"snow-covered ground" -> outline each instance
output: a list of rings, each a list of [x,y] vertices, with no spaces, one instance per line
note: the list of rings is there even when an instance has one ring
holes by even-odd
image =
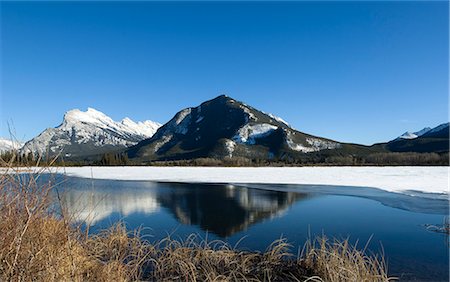
[[[442,193],[449,194],[449,167],[443,167],[265,167],[253,168],[249,167],[241,168],[211,167],[69,167],[65,168],[54,168],[53,172],[64,173],[69,176],[100,179],[131,180],[140,180],[166,182],[189,182],[246,184],[250,183],[285,184],[337,185],[343,186],[370,187],[382,189],[387,191],[404,193],[410,190],[432,193]]]

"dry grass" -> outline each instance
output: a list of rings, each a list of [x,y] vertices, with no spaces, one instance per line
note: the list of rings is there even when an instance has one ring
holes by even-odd
[[[332,282],[337,281],[358,281],[362,282],[369,281],[390,281],[387,272],[387,268],[383,256],[379,256],[373,255],[369,257],[366,253],[366,247],[361,251],[354,245],[349,244],[348,240],[329,240],[327,237],[323,236],[312,240],[308,240],[304,248],[300,261],[306,268],[313,269],[323,280]]]
[[[366,256],[363,252],[349,245],[347,241],[329,241],[323,237],[307,243],[302,254],[296,258],[291,252],[291,247],[284,238],[276,241],[263,253],[240,251],[221,241],[208,241],[193,235],[182,241],[169,238],[153,243],[144,240],[137,231],[130,234],[120,222],[97,235],[88,235],[75,226],[70,224],[70,219],[57,209],[52,209],[53,199],[50,195],[53,188],[52,183],[44,185],[38,184],[37,180],[44,169],[38,173],[30,175],[22,175],[15,173],[1,173],[0,182],[0,281],[244,281],[389,281],[383,260],[372,256]]]

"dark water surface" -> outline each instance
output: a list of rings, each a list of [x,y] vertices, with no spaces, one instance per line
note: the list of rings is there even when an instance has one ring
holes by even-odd
[[[67,178],[58,188],[60,196],[74,220],[91,226],[90,232],[97,232],[120,220],[124,221],[129,229],[144,227],[143,234],[151,241],[160,239],[170,234],[174,237],[186,238],[190,233],[196,233],[211,240],[216,239],[225,240],[233,245],[239,242],[238,248],[243,249],[264,251],[269,244],[282,236],[295,246],[294,253],[302,246],[309,235],[325,234],[329,237],[348,238],[353,242],[359,239],[359,245],[362,249],[372,235],[369,247],[371,251],[379,252],[383,247],[390,275],[397,276],[403,281],[449,281],[449,239],[443,234],[427,231],[424,224],[441,224],[448,211],[449,199],[417,193],[410,196],[386,192],[377,189],[329,186],[285,185],[244,185],[160,183],[140,181],[95,180],[78,178]]]

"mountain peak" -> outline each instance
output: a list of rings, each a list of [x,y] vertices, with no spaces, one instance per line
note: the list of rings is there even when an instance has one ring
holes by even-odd
[[[64,122],[67,123],[75,123],[79,122],[91,124],[109,124],[113,123],[113,120],[109,117],[103,113],[93,108],[88,107],[86,111],[82,111],[79,109],[73,109],[66,112],[64,116]]]
[[[231,157],[235,156],[249,158],[270,159],[274,157],[285,157],[289,155],[296,155],[304,153],[339,148],[340,144],[334,141],[308,135],[293,129],[284,121],[273,115],[265,113],[242,102],[233,99],[226,95],[220,95],[197,106],[184,109],[178,112],[171,120],[161,127],[153,137],[127,150],[131,158],[141,158],[150,160],[167,159],[185,159],[203,157]]]
[[[216,100],[218,98],[225,99],[232,98],[230,97],[229,96],[225,94],[222,94],[218,96],[217,95]]]
[[[229,96],[224,94],[222,94],[210,100],[203,102],[206,103],[223,102],[221,103],[225,102],[235,100],[233,99]]]
[[[63,152],[66,156],[79,156],[91,154],[98,154],[104,151],[127,147],[152,136],[160,126],[160,124],[152,121],[136,122],[127,117],[118,123],[105,114],[93,108],[89,107],[85,112],[79,109],[73,109],[66,112],[62,123],[57,127],[48,129],[44,131],[38,136],[27,142],[23,149],[25,153],[31,152],[39,154],[49,153],[51,155]]]
[[[408,131],[399,136],[397,139],[414,139],[419,137],[427,133],[431,130],[433,130],[429,127],[426,127],[416,132],[412,132]]]

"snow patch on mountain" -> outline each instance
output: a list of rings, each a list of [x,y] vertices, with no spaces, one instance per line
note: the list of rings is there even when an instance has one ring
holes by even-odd
[[[0,137],[0,153],[3,152],[18,150],[23,146],[23,143],[16,141]]]
[[[163,146],[167,143],[171,141],[173,137],[173,135],[164,135],[161,139],[160,141],[156,142],[154,148],[154,152],[156,152]]]
[[[247,124],[240,128],[237,133],[232,139],[237,142],[240,143],[251,144],[255,144],[255,139],[264,137],[268,135],[273,131],[277,129],[278,127],[270,124],[264,123],[260,124]]]
[[[188,130],[188,127],[191,121],[191,115],[192,109],[190,108],[180,111],[175,120],[175,132],[181,134],[186,134]]]
[[[230,158],[234,155],[233,154],[236,144],[234,141],[227,139],[225,142],[225,148],[228,154],[228,158],[229,156]]]
[[[292,150],[303,152],[306,153],[315,152],[328,149],[336,149],[342,146],[341,145],[341,144],[336,142],[324,140],[316,138],[306,138],[306,144],[297,143],[293,141],[292,136],[293,135],[289,134],[288,133],[287,144]]]
[[[427,133],[433,130],[429,127],[426,127],[421,130],[413,133],[408,131],[399,136],[397,139],[414,139]]]
[[[270,113],[267,113],[267,115],[271,117],[273,119],[290,127],[289,123],[288,123],[284,120],[281,118]]]
[[[414,139],[418,137],[419,136],[415,134],[408,131],[408,132],[403,133],[402,135],[397,138],[399,139]]]
[[[141,122],[135,122],[129,118],[127,117],[122,120],[121,123],[129,132],[132,132],[137,135],[144,135],[150,137],[152,136],[161,125],[159,123],[148,120]]]
[[[338,148],[342,145],[336,142],[324,140],[316,138],[306,138],[306,142],[313,147],[319,149],[317,150],[334,149]]]
[[[188,117],[191,113],[192,109],[190,108],[186,108],[188,109],[185,109],[179,112],[179,114],[177,116],[175,121],[176,125],[178,125],[186,119],[186,117]]]
[[[238,106],[247,114],[246,122],[253,121],[257,121],[257,118],[247,106],[246,104],[243,104]]]

